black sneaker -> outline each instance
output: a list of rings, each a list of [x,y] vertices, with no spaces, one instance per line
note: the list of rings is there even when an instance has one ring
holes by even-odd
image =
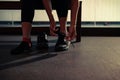
[[[27,52],[30,52],[30,50],[31,52],[32,42],[30,46],[29,43],[22,41],[19,46],[12,50],[11,49],[11,54],[19,54]]]
[[[45,33],[41,32],[41,34],[40,32],[37,38],[37,44],[36,48],[39,50],[49,49],[48,48],[48,44],[47,35]]]
[[[58,32],[57,35],[58,33],[58,38],[57,42],[55,46],[55,51],[64,51],[69,49],[70,41],[65,41],[65,39],[64,39],[66,35],[64,33]]]

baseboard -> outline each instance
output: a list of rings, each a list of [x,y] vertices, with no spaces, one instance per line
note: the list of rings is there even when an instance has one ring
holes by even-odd
[[[120,36],[120,28],[81,28],[81,35],[84,36]],[[21,35],[22,33],[21,32],[21,28],[19,27],[12,27],[14,28],[7,27],[1,28],[0,26],[0,35]],[[43,31],[49,34],[49,27],[33,27],[31,33],[33,35],[35,35],[42,31]]]
[[[120,36],[120,28],[82,28],[81,31],[82,36]]]
[[[86,22],[82,22],[81,35],[84,36],[120,36],[120,22],[104,21],[103,22],[99,21],[95,23],[95,22],[91,21],[84,21]],[[21,34],[22,30],[21,32],[20,22],[18,21],[16,21],[13,23],[9,21],[0,21],[0,35],[21,35],[22,33]],[[34,26],[32,29],[31,34],[35,35],[42,31],[44,31],[49,34],[49,22],[33,22],[33,25],[36,25],[38,26]],[[96,28],[94,25],[95,24],[98,26]],[[70,22],[66,23],[69,25],[70,25]],[[57,25],[59,25],[58,21],[57,23],[56,21]],[[14,26],[9,26],[13,24],[14,24]],[[111,26],[112,24],[112,27],[109,27],[109,25]],[[114,26],[118,25],[117,26],[117,27]],[[46,26],[43,26],[44,25]],[[86,26],[88,27],[85,27]]]

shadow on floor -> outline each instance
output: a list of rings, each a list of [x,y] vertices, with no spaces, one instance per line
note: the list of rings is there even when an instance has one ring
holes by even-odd
[[[44,51],[36,50],[35,46],[36,46],[36,42],[33,42],[33,49],[32,52],[29,53],[21,54],[20,55],[12,55],[10,54],[11,49],[15,48],[19,44],[19,42],[15,42],[15,43],[13,42],[12,43],[14,43],[14,45],[13,44],[8,44],[6,43],[6,45],[2,45],[0,44],[0,70],[7,69],[7,68],[15,67],[15,66],[20,66],[20,65],[28,64],[33,62],[40,61],[40,60],[44,60],[45,59],[51,58],[54,57],[58,55],[58,53],[54,51],[54,47],[56,42],[56,40],[49,40],[49,49],[48,50],[43,50]],[[8,42],[8,43],[11,43],[11,42]],[[16,45],[15,43],[17,43]],[[3,43],[3,42],[2,42]],[[74,42],[73,42],[74,43]]]
[[[17,46],[18,45],[13,45],[5,43],[7,44],[5,45],[0,45],[0,70],[1,70],[13,67],[22,65],[30,63],[37,61],[38,61],[50,58],[57,56],[57,54],[58,53],[54,52],[54,46],[53,45],[55,44],[50,44],[49,49],[47,50],[42,50],[44,51],[38,50],[35,49],[35,44],[37,43],[33,43],[34,45],[33,44],[33,48],[32,52],[18,55],[11,55],[10,53],[11,49]],[[51,40],[50,43],[54,43],[54,40]]]
[[[1,70],[13,67],[22,65],[30,63],[37,61],[43,60],[49,58],[54,57],[58,54],[51,54],[47,53],[49,54],[39,55],[40,56],[37,55],[33,57],[34,56],[30,57],[25,58],[27,59],[16,60],[6,63],[0,65],[0,70]]]

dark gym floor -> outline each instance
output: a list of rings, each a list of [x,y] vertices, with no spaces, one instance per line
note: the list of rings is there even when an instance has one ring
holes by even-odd
[[[120,38],[118,37],[82,37],[82,41],[79,43],[75,43],[72,45],[71,45],[69,50],[68,51],[56,52],[54,50],[54,46],[57,38],[55,37],[48,37],[49,41],[49,45],[50,47],[48,51],[39,51],[35,50],[36,40],[36,36],[32,36],[33,47],[33,51],[32,52],[28,54],[16,55],[11,55],[10,52],[11,49],[18,45],[21,39],[21,36],[6,36],[2,35],[4,36],[0,36],[0,80],[120,80]]]

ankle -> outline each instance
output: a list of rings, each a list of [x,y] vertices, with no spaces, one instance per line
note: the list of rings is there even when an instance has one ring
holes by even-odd
[[[31,39],[29,38],[22,37],[24,38],[21,40],[28,43],[30,47],[32,46],[31,41]]]

